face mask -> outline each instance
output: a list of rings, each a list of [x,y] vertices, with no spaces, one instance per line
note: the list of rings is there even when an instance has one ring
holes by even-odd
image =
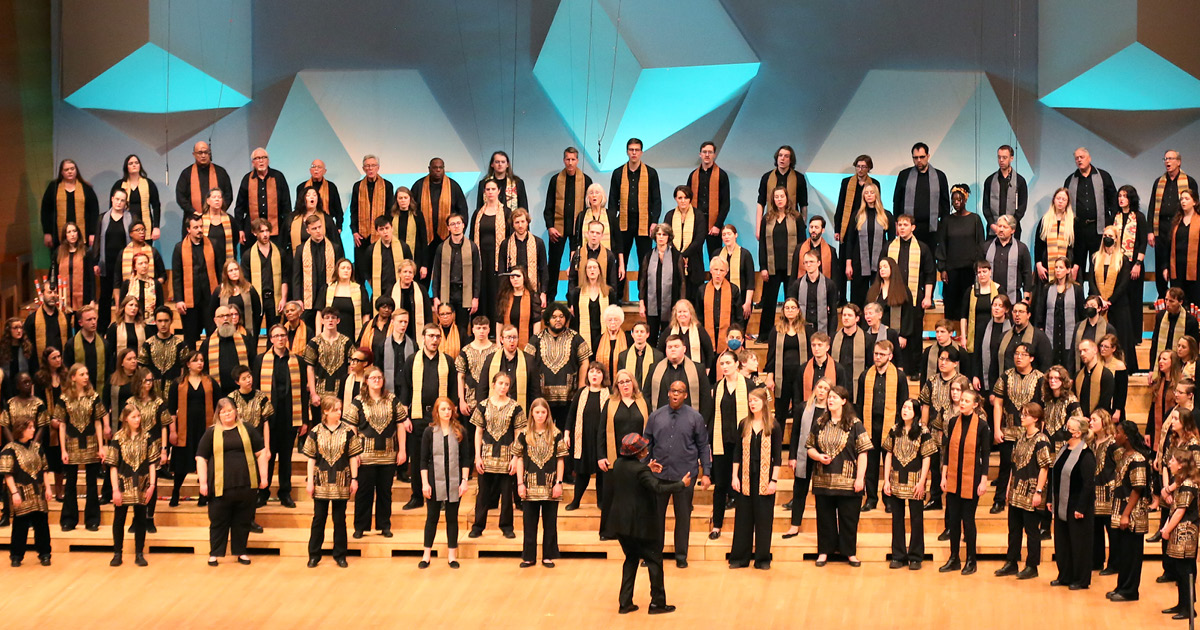
[[[1112,247],[1115,243],[1115,238],[1108,236],[1103,237],[1103,245],[1106,247]]]
[[[1095,307],[1089,307],[1086,307],[1084,312],[1086,317],[1090,319],[1097,315],[1098,311]]]
[[[735,351],[741,348],[743,342],[739,339],[727,339],[727,345],[728,349]]]

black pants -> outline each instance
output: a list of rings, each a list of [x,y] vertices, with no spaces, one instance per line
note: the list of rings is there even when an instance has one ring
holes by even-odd
[[[208,515],[210,520],[210,556],[217,557],[225,556],[227,543],[232,555],[239,556],[246,554],[248,536],[255,514],[257,491],[253,488],[241,488],[233,490],[226,490],[222,497],[210,496],[207,506]]]
[[[208,311],[208,297],[198,297],[195,301],[195,306],[188,308],[185,312],[180,314],[180,318],[184,339],[190,348],[194,348],[202,333],[208,330],[212,323],[212,319],[206,315]]]
[[[1022,534],[1023,532],[1028,545],[1026,565],[1035,568],[1039,566],[1041,554],[1041,540],[1039,528],[1039,517],[1037,512],[1018,508],[1010,505],[1008,509],[1008,539],[1006,561],[1012,563],[1019,563],[1021,554]]]
[[[647,323],[648,337],[648,343],[657,347],[658,341],[663,328],[663,319],[657,315],[653,314],[648,310],[646,319]]]
[[[959,320],[965,318],[967,305],[966,294],[975,280],[975,273],[972,266],[947,270],[947,278],[942,287],[942,293],[946,318],[957,324]]]
[[[882,444],[882,423],[877,423],[879,435],[877,440],[873,435],[872,443],[874,447],[867,451],[867,462],[864,486],[866,501],[876,505],[878,500],[881,463],[885,453],[878,445]]]
[[[661,541],[621,535],[618,539],[625,557],[622,569],[622,578],[619,596],[619,605],[624,607],[632,604],[636,575],[640,562],[645,562],[648,571],[650,582],[651,606],[666,606],[663,567],[663,550]]]
[[[634,236],[638,228],[633,227],[621,234],[621,253],[624,257],[626,270],[633,269],[639,269],[639,279],[642,272],[641,264],[648,252],[653,250],[653,242],[649,236]],[[626,279],[618,285],[618,299],[623,300],[628,296],[627,286],[629,279],[627,274]],[[630,254],[636,243],[636,258],[631,258]]]
[[[578,508],[588,487],[592,476],[591,474],[585,474],[577,471],[575,474],[573,498],[572,504]],[[596,488],[597,506],[602,507],[605,485],[604,486],[605,473],[598,471],[595,473],[596,481]]]
[[[1093,549],[1091,570],[1098,571],[1105,569],[1106,565],[1105,533],[1108,533],[1108,539],[1110,550],[1112,546],[1113,532],[1111,529],[1111,521],[1107,518],[1099,517],[1101,518],[1094,518]],[[1112,561],[1112,555],[1110,551],[1108,558],[1107,565],[1111,567]]]
[[[1200,281],[1191,281],[1176,279],[1171,279],[1171,286],[1181,288],[1185,294],[1185,300],[1191,304],[1200,304]]]
[[[458,537],[458,519],[459,501],[439,501],[431,499],[425,502],[427,510],[426,521],[424,531],[424,548],[432,548],[437,527],[444,504],[445,505],[446,521],[447,545],[449,549],[456,549]]]
[[[730,491],[733,455],[731,449],[740,447],[725,445],[725,454],[712,456],[711,476],[713,491],[712,499],[713,503],[713,513],[711,526],[716,529],[722,528],[726,509],[726,504]]]
[[[1118,575],[1114,591],[1120,593],[1127,598],[1138,599],[1144,553],[1144,534],[1136,533],[1130,530],[1115,529],[1111,533],[1112,563]]]
[[[1086,221],[1080,221],[1077,217],[1075,227],[1075,241],[1074,248],[1077,256],[1083,253],[1083,261],[1080,265],[1080,278],[1092,271],[1092,263],[1093,255],[1098,251],[1101,241],[1101,235],[1097,233],[1096,220]]]
[[[548,238],[547,243],[548,249],[547,268],[548,286],[543,289],[547,297],[547,304],[554,302],[557,298],[557,293],[559,286],[563,255],[569,244],[569,240],[564,233],[563,238],[556,242]]]
[[[802,525],[810,484],[810,479],[806,477],[804,478],[795,478],[793,484],[793,495],[790,525],[797,527]],[[798,466],[802,466],[803,463],[798,462]]]
[[[391,530],[392,494],[392,485],[395,478],[396,464],[377,465],[365,464],[359,466],[359,487],[355,497],[354,531],[363,532],[372,529],[372,507],[374,509],[375,530]]]
[[[687,556],[690,531],[690,519],[693,507],[694,492],[695,484],[674,492],[656,495],[660,522],[664,524],[663,531],[663,536],[658,542],[660,550],[665,544],[665,521],[668,502],[673,500],[674,506],[674,555],[677,560],[686,560]]]
[[[1161,562],[1163,569],[1163,575],[1171,581],[1176,581],[1177,577],[1174,573],[1174,565],[1169,561],[1169,557],[1166,552],[1170,539],[1163,537],[1160,543],[1162,552],[1161,558]],[[1169,519],[1171,514],[1170,510],[1164,509],[1160,511],[1161,516],[1159,530]],[[1161,493],[1161,487],[1156,489]],[[1161,482],[1155,485],[1161,486]],[[1156,475],[1157,478],[1161,478]]]
[[[292,488],[292,458],[294,453],[298,427],[292,425],[289,417],[287,422],[275,423],[270,424],[271,442],[270,447],[271,457],[268,463],[267,479],[268,483],[268,490],[273,479],[276,463],[278,463],[279,473],[277,496],[290,496]]]
[[[1172,566],[1174,573],[1179,577],[1176,581],[1177,593],[1177,608],[1186,614],[1189,609],[1193,608],[1195,600],[1195,583],[1197,568],[1197,562],[1195,557],[1183,559],[1168,557],[1168,561]]]
[[[1170,231],[1168,228],[1166,233],[1160,233],[1156,235],[1156,243],[1154,247],[1156,269],[1155,268],[1158,299],[1165,299],[1166,292],[1171,284],[1168,280],[1164,278],[1163,271],[1169,270],[1171,250],[1171,240]]]
[[[314,513],[310,530],[310,537],[308,545],[308,551],[310,558],[319,557],[325,538],[325,528],[332,505],[334,535],[332,555],[336,559],[344,558],[346,554],[348,545],[347,534],[346,511],[348,500],[344,499],[326,499],[314,498]]]
[[[1071,515],[1069,521],[1060,520],[1056,514],[1054,524],[1054,546],[1055,560],[1059,572],[1058,579],[1065,584],[1090,585],[1092,566],[1092,538],[1094,533],[1093,516],[1086,516],[1080,520]]]
[[[422,438],[425,430],[429,425],[428,421],[421,419],[412,421],[413,429],[406,442],[407,461],[409,470],[412,500],[417,501],[418,505],[424,502],[423,487],[419,463],[421,459],[420,455]]]
[[[847,557],[857,555],[857,531],[860,515],[861,499],[860,495],[838,495],[816,494],[817,527],[817,545],[819,554],[828,556],[839,552]]]
[[[156,483],[146,504],[146,517],[147,525],[153,522],[154,517],[158,500],[158,483]]]
[[[919,499],[902,499],[895,497],[884,498],[891,503],[892,529],[892,560],[898,560],[902,562],[923,561],[924,557],[924,544],[923,501]],[[909,513],[909,520],[911,524],[911,532],[907,547],[905,543],[905,510],[906,506]]]
[[[123,550],[124,528],[126,521],[127,514],[131,506],[127,504],[114,507],[114,515],[112,527],[114,553],[120,554]],[[146,505],[137,504],[132,506],[134,514],[133,519],[133,526],[135,537],[135,551],[139,554],[143,552],[146,535],[147,509]]]
[[[730,565],[749,565],[752,551],[755,565],[759,566],[770,562],[774,504],[775,495],[747,495],[739,493],[735,495],[736,505],[733,539],[729,560]]]
[[[97,303],[101,306],[98,310],[98,330],[102,331],[106,331],[112,320],[112,310],[117,301],[113,300],[114,286],[113,281],[114,275],[110,272],[109,275],[101,275],[99,278],[99,294],[100,298]],[[118,274],[120,268],[118,264],[116,271]],[[102,268],[102,272],[107,271]]]
[[[81,466],[69,464],[64,467],[64,496],[60,516],[60,523],[64,529],[71,529],[79,524],[79,513],[77,491],[77,483],[79,470]],[[84,469],[86,488],[85,494],[84,525],[90,527],[100,525],[100,507],[97,483],[100,477],[101,467],[99,462],[81,465]]]
[[[559,557],[557,524],[558,501],[551,500],[535,501],[526,500],[522,502],[523,518],[523,536],[522,561],[533,562],[537,559],[537,531],[540,516],[543,529],[542,556],[544,560],[552,560]]]
[[[718,255],[723,247],[723,243],[719,234],[717,235],[707,235],[705,238],[706,248],[707,254],[704,259],[709,261]],[[720,228],[721,226],[715,226]]]
[[[499,499],[499,527],[502,532],[513,532],[514,476],[504,473],[496,473],[486,472],[478,475],[478,488],[475,507],[475,517],[471,531],[481,532],[486,528],[488,512],[490,507]]]
[[[268,291],[261,295],[262,313],[262,319],[261,326],[262,330],[268,332],[272,326],[280,322],[280,314],[277,310],[277,302],[272,292]],[[255,337],[260,336],[256,332]]]
[[[856,304],[865,304],[868,291],[874,279],[874,270],[864,275],[855,275],[850,281],[850,301]]]
[[[762,284],[762,292],[759,297],[760,307],[760,317],[757,335],[761,337],[774,327],[776,311],[780,295],[780,288],[786,286],[787,275],[783,274],[769,274],[767,279]]]
[[[782,372],[774,374],[780,395],[774,396],[775,418],[786,418],[793,417],[792,408],[797,405],[803,411],[803,403],[797,395],[797,382],[801,379],[803,372],[803,365],[791,365],[785,362]],[[771,366],[771,371],[774,372],[774,366]]]
[[[996,481],[996,491],[993,498],[993,505],[1005,505],[1006,501],[1007,490],[1012,471],[1012,454],[1015,443],[1014,441],[1004,440],[998,445],[994,445],[993,448],[999,451],[1000,457],[999,469]]]
[[[971,561],[975,560],[977,555],[977,534],[975,517],[979,502],[979,498],[966,499],[956,494],[948,493],[945,497],[945,514],[950,536],[950,558],[954,559],[959,557],[960,542],[965,538],[966,548],[966,560]]]
[[[32,530],[34,535],[34,546],[39,558],[49,558],[51,554],[51,544],[47,512],[35,511],[26,514],[12,517],[11,522],[10,560],[23,561],[26,551],[29,531]]]
[[[934,453],[930,458],[930,464],[929,473],[930,485],[927,494],[927,499],[933,501],[941,501],[942,497],[941,485],[941,451]]]

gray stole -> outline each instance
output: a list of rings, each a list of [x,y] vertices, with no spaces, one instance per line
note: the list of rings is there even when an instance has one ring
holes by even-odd
[[[101,216],[98,227],[99,235],[95,242],[95,247],[98,251],[98,264],[101,270],[101,275],[107,276],[106,256],[107,222],[111,218],[112,210],[110,209]],[[126,245],[130,240],[129,235],[133,219],[132,213],[127,209],[124,213],[121,220],[127,241]]]
[[[798,444],[800,449],[806,449],[806,445],[816,417],[815,409],[815,405],[811,402],[805,406],[801,417],[800,426],[796,430],[800,430],[799,440]],[[802,457],[795,453],[790,455],[798,461],[795,472],[795,478],[799,479],[808,478],[807,452]],[[804,465],[799,464],[803,460],[805,460]]]
[[[452,487],[456,491],[461,483],[461,469],[459,463],[459,443],[452,431],[448,436],[443,434],[437,424],[431,425],[432,435],[433,467],[431,480],[433,487],[432,492],[434,500],[441,501],[459,502],[458,492],[451,492]],[[448,471],[449,477],[445,477]]]
[[[401,352],[401,356],[397,357],[394,346],[395,342],[393,337],[389,335],[387,340],[384,345],[383,369],[387,391],[392,392],[397,391],[395,387],[395,369],[398,360],[402,365],[415,351],[414,346],[406,341]]]
[[[1096,222],[1097,234],[1102,235],[1105,227],[1107,218],[1106,211],[1104,193],[1103,180],[1097,168],[1093,166],[1092,173],[1089,178],[1093,186],[1097,218]],[[1072,202],[1077,206],[1077,188],[1078,178],[1073,174],[1068,185],[1068,191]]]
[[[859,251],[861,270],[861,276],[868,277],[874,273],[877,260],[883,251],[884,228],[878,224],[876,216],[882,210],[877,201],[877,207],[870,215],[866,217],[862,226],[858,229]],[[874,223],[874,235],[868,242],[868,227]],[[874,256],[875,262],[871,261]]]
[[[1070,477],[1079,458],[1084,449],[1089,447],[1081,440],[1074,448],[1064,448],[1060,450],[1055,463],[1065,457],[1067,458],[1062,471],[1059,486],[1056,490],[1058,494],[1054,499],[1056,517],[1065,521],[1069,520],[1067,509],[1070,485]]]
[[[888,326],[881,323],[878,332],[872,333],[868,328],[864,330],[869,341],[867,349],[868,353],[872,353],[874,344],[880,341],[888,340],[887,331],[888,333]]]
[[[1018,272],[1020,249],[1015,238],[1010,240],[1009,244],[1006,248],[1008,252],[1005,274],[1005,293],[1013,303],[1019,301]],[[998,247],[999,240],[996,238],[991,240],[984,258],[993,265],[993,274],[997,268],[996,258],[1002,246]]]
[[[817,311],[815,330],[825,332],[829,331],[829,320],[826,278],[823,274],[819,274],[816,283],[816,307]],[[809,285],[814,284],[809,279],[806,272],[802,277],[799,284],[798,297],[801,313],[807,314]]]
[[[984,386],[984,391],[990,391],[992,383],[990,382],[991,348],[990,341],[995,322],[990,319],[986,326],[981,344],[982,347],[977,349],[981,352],[982,361],[981,380]],[[1001,329],[1002,333],[1007,333],[1012,327],[1010,321],[1006,319],[1002,322]]]
[[[999,170],[993,174],[991,184],[989,188],[989,196],[990,204],[994,211],[997,218],[1006,214],[1011,214],[1015,215],[1018,205],[1018,197],[1017,193],[1018,183],[1018,177],[1014,170],[1012,174],[1012,180],[1008,188],[1005,201],[1003,205],[1000,202],[1000,180],[1003,178]],[[1005,211],[1011,208],[1011,212]]]
[[[1046,332],[1053,345],[1057,333],[1056,322],[1056,309],[1060,306],[1064,309],[1066,336],[1065,334],[1066,344],[1064,350],[1073,349],[1073,332],[1076,327],[1075,315],[1076,311],[1074,286],[1068,284],[1068,290],[1060,294],[1055,284],[1051,284],[1047,290]]]
[[[940,183],[937,170],[930,165],[927,172],[929,181],[929,227],[932,231],[936,231],[938,227],[939,211]],[[910,211],[914,210],[916,186],[919,173],[915,166],[908,169],[905,185],[904,211]],[[915,210],[911,213],[915,216]]]
[[[647,313],[663,317],[668,316],[672,305],[666,301],[661,301],[658,289],[658,274],[660,265],[657,246],[650,253],[646,269],[647,277],[646,285],[647,289],[645,298],[648,306]],[[664,294],[669,295],[673,292],[673,284],[676,279],[673,272],[674,260],[672,247],[667,247],[662,265],[673,270],[665,275],[662,288]]]

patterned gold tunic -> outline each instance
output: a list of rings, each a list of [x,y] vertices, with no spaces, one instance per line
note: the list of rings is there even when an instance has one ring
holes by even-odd
[[[1106,516],[1111,514],[1113,510],[1113,494],[1118,481],[1117,472],[1117,464],[1120,459],[1121,451],[1116,445],[1113,437],[1108,437],[1094,441],[1090,446],[1096,461],[1095,476],[1095,508],[1097,516]]]
[[[253,389],[249,395],[243,394],[239,390],[231,393],[227,396],[234,404],[240,421],[262,433],[262,426],[264,418],[268,418],[274,415],[274,408],[266,393]]]
[[[568,328],[556,337],[549,329],[545,329],[531,340],[524,350],[539,359],[541,368],[542,392],[547,401],[553,404],[565,404],[571,401],[578,388],[577,384],[579,368],[592,356],[590,347],[578,333]]]
[[[1028,511],[1036,510],[1033,504],[1037,489],[1037,484],[1040,471],[1047,470],[1047,485],[1049,481],[1049,469],[1055,461],[1051,452],[1052,445],[1044,433],[1038,432],[1031,437],[1024,433],[1018,437],[1013,449],[1012,462],[1011,490],[1007,501],[1013,507]],[[1043,488],[1043,500],[1045,497],[1046,488]]]
[[[64,396],[62,405],[56,407],[55,418],[65,426],[67,437],[65,446],[68,456],[68,465],[83,465],[100,462],[99,449],[99,437],[96,430],[96,424],[102,421],[106,411],[101,403],[99,393],[92,393],[67,400]]]
[[[151,466],[158,466],[160,450],[154,446],[157,442],[150,433],[144,431],[137,434],[129,432],[127,428],[121,428],[106,445],[106,464],[117,468],[120,490],[123,494],[123,503],[127,505],[145,505],[150,499],[149,487]]]
[[[893,497],[904,500],[916,499],[915,492],[919,483],[924,459],[938,452],[938,442],[934,440],[929,432],[922,429],[916,439],[911,438],[907,432],[901,431],[898,437],[895,431],[890,431],[884,436],[882,448],[892,456],[891,472],[889,480]]]
[[[815,465],[812,484],[815,494],[852,496],[858,494],[853,490],[857,475],[857,456],[872,449],[870,437],[861,422],[856,420],[848,432],[830,419],[811,433],[808,438],[806,448],[815,448],[819,452],[833,457],[831,463],[827,465],[814,461]]]
[[[498,346],[493,343],[481,349],[476,348],[472,342],[462,347],[458,356],[454,361],[456,370],[465,384],[465,399],[469,409],[474,409],[476,404],[476,390],[484,366],[485,360]]]
[[[479,456],[483,462],[485,472],[507,474],[509,463],[513,455],[512,447],[517,433],[526,427],[526,417],[521,407],[512,399],[507,399],[503,404],[498,404],[490,398],[479,403],[472,414],[470,422],[482,431],[481,449]]]
[[[35,429],[40,429],[49,425],[50,421],[46,403],[37,397],[24,398],[16,396],[9,399],[5,409],[0,412],[0,426],[11,430],[17,420],[26,419],[32,421]]]
[[[1144,457],[1137,450],[1129,449],[1117,464],[1116,473],[1117,485],[1113,494],[1112,512],[1110,522],[1112,529],[1119,529],[1122,515],[1134,490],[1138,491],[1139,499],[1130,512],[1130,518],[1133,533],[1148,534],[1149,524],[1149,508],[1151,501],[1148,495],[1149,489],[1149,467]]]
[[[552,498],[553,487],[559,480],[557,476],[557,462],[568,455],[569,449],[561,431],[551,423],[548,429],[541,431],[523,430],[517,434],[513,447],[513,455],[522,458],[524,469],[524,478],[520,480],[526,487],[526,501],[555,501],[562,500]]]
[[[362,453],[362,445],[351,425],[341,421],[333,430],[323,422],[317,424],[309,433],[301,454],[315,461],[314,480],[314,499],[345,500],[350,499],[350,483],[351,479],[350,460]]]
[[[932,436],[939,445],[942,441],[945,428],[945,421],[947,414],[952,414],[954,404],[951,398],[951,383],[955,378],[944,379],[940,374],[936,374],[922,384],[918,399],[919,403],[930,407],[929,429]]]
[[[383,398],[376,400],[363,393],[356,397],[348,410],[344,420],[357,426],[362,448],[361,461],[363,465],[395,465],[397,456],[397,438],[398,426],[404,419],[403,409],[396,396],[385,391]]]
[[[323,335],[319,335],[308,341],[303,358],[306,364],[313,367],[315,375],[315,384],[318,394],[322,396],[329,394],[340,397],[342,386],[348,375],[348,360],[354,346],[349,338],[339,333],[334,339],[330,340]]]
[[[1070,417],[1077,416],[1082,417],[1080,404],[1073,391],[1069,391],[1063,395],[1057,398],[1043,400],[1043,419],[1044,431],[1050,437],[1055,457],[1070,437],[1065,428],[1065,423]]]
[[[140,411],[141,422],[144,429],[151,441],[151,448],[157,452],[161,452],[162,446],[162,430],[170,425],[172,420],[164,401],[156,395],[152,395],[147,401],[137,397],[132,397],[127,401],[127,405],[132,405]]]
[[[1043,374],[1035,368],[1025,375],[1021,375],[1016,368],[1009,368],[995,384],[992,392],[1003,401],[1003,417],[1001,421],[1001,429],[1004,441],[1016,441],[1021,434],[1020,417],[1020,410],[1027,402],[1041,402],[1041,387]]]
[[[1184,510],[1182,518],[1171,534],[1167,543],[1166,552],[1169,557],[1180,559],[1194,559],[1197,555],[1197,546],[1198,523],[1200,523],[1200,507],[1197,500],[1198,487],[1194,481],[1188,479],[1179,483],[1173,495],[1174,503],[1171,510]]]
[[[178,378],[182,369],[182,357],[188,346],[181,335],[172,335],[165,340],[156,334],[145,341],[139,350],[138,357],[139,364],[148,368],[156,378],[155,389],[161,396],[165,382]]]
[[[32,440],[26,443],[10,442],[0,450],[0,477],[12,477],[17,487],[17,491],[22,498],[21,504],[13,507],[13,516],[21,516],[37,511],[48,512],[48,504],[45,496],[44,473],[47,469],[47,464],[40,445],[37,441]]]

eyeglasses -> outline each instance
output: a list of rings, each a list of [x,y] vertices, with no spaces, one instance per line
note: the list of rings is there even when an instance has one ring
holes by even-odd
[[[621,379],[616,382],[618,386],[619,385],[623,385],[632,384],[632,380],[628,379]]]
[[[350,360],[351,362],[360,363],[365,363],[367,359],[363,358],[355,357],[351,357]]]
[[[211,151],[209,150],[200,150],[198,151],[194,151],[194,154],[199,155],[211,155]]]

